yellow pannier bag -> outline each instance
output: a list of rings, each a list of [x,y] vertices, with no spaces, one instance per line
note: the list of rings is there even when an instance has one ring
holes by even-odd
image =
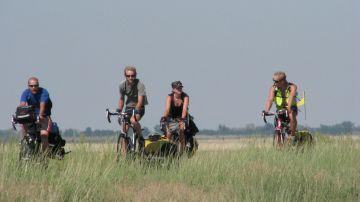
[[[308,131],[304,131],[305,130],[301,131],[297,131],[295,134],[296,140],[297,140],[297,144],[313,144],[314,142],[314,141],[312,134]]]
[[[145,149],[144,147],[145,153],[153,155],[162,154],[160,153],[164,152],[164,148],[170,148],[173,144],[169,142],[169,140],[163,135],[152,135],[148,137],[150,138],[145,139]]]

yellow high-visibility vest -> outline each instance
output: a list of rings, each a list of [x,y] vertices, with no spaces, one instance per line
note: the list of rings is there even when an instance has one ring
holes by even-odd
[[[275,96],[274,101],[278,110],[286,108],[288,105],[290,93],[290,85],[289,85],[286,90],[285,93],[285,97],[282,97],[282,93],[281,90],[276,87],[275,90]],[[292,103],[291,106],[297,106],[297,104],[295,98],[294,98]]]

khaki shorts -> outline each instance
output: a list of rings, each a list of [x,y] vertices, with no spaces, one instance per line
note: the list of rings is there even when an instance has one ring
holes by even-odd
[[[177,129],[178,126],[179,132],[183,133],[185,129],[185,124],[184,122],[177,119],[175,119],[175,122],[166,124],[166,134],[171,134],[173,131]],[[178,125],[175,124],[177,123]]]

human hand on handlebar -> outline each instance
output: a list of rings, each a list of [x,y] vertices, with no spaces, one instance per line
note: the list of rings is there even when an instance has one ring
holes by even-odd
[[[134,109],[134,113],[135,115],[138,114],[140,115],[140,110],[136,109]]]
[[[161,116],[160,123],[165,122],[166,122],[166,118],[167,119],[164,115],[162,118]]]

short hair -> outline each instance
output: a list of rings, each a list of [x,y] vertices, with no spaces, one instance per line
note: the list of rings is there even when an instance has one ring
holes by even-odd
[[[35,77],[30,77],[28,80],[28,85],[32,79],[33,80],[37,81],[37,83],[39,83],[39,79]]]
[[[126,71],[132,71],[136,74],[134,75],[137,75],[136,67],[134,66],[126,66],[124,70],[124,75],[126,75]]]
[[[285,80],[286,79],[286,75],[285,72],[281,71],[278,71],[274,73],[273,78],[274,81],[278,81]]]

